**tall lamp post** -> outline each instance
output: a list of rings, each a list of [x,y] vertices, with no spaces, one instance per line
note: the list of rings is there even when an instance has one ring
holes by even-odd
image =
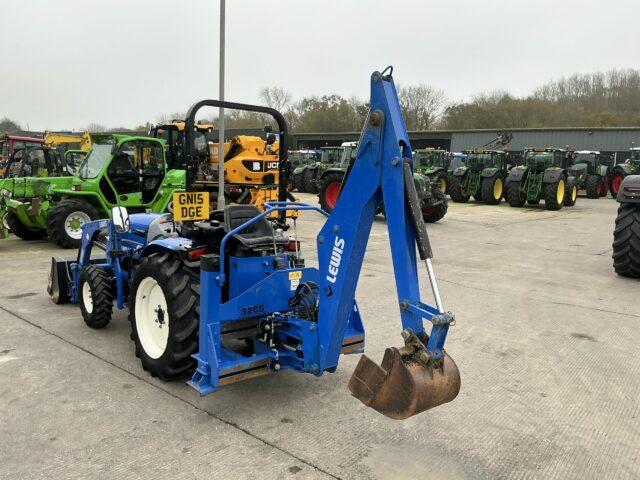
[[[218,126],[219,130],[218,159],[219,159],[218,172],[219,179],[218,188],[217,210],[225,207],[224,190],[224,153],[225,129],[224,108],[220,107],[219,112]],[[219,99],[224,102],[225,57],[225,28],[226,0],[220,0],[220,32],[219,55]]]

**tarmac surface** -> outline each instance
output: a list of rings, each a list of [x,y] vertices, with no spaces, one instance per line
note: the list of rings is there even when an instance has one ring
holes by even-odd
[[[612,199],[589,200],[580,197],[575,207],[550,212],[538,207],[514,209],[506,205],[452,204],[444,220],[429,227],[435,255],[434,264],[446,309],[454,311],[458,322],[450,331],[446,348],[460,368],[463,389],[455,401],[404,421],[389,420],[351,397],[346,386],[359,355],[342,356],[337,372],[319,377],[286,372],[230,385],[204,398],[182,382],[165,383],[148,376],[135,356],[126,314],[118,311],[109,327],[99,331],[86,328],[77,305],[52,305],[45,291],[51,255],[70,254],[45,241],[25,242],[13,237],[0,242],[0,478],[109,479],[217,478],[221,479],[332,478],[351,479],[640,478],[640,333],[639,282],[615,276],[611,264],[612,229],[617,205]],[[379,218],[374,224],[356,296],[367,331],[366,353],[377,362],[381,360],[385,347],[403,344],[385,221]],[[298,224],[307,259],[315,258],[314,238],[321,225],[321,218],[309,213]],[[432,303],[425,270],[421,268],[425,301]],[[302,195],[304,200],[315,201],[312,195]]]

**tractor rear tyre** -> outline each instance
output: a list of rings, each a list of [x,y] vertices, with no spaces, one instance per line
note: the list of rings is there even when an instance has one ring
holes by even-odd
[[[550,210],[559,210],[563,207],[566,191],[566,181],[565,177],[561,175],[555,182],[544,184],[544,191],[545,209]]]
[[[577,180],[574,176],[567,179],[567,183],[565,188],[565,192],[564,205],[567,206],[574,206],[577,200],[578,189],[577,184]]]
[[[329,213],[331,213],[335,207],[337,201],[340,194],[342,181],[344,176],[337,172],[331,172],[323,177],[320,183],[319,202],[322,209]]]
[[[304,190],[309,193],[317,194],[319,190],[315,180],[316,180],[316,170],[305,169],[304,174]]]
[[[293,177],[293,188],[297,190],[299,191],[297,192],[304,192],[304,172],[300,172],[302,173],[294,174]]]
[[[615,272],[619,275],[632,278],[640,278],[640,204],[623,204],[619,207],[617,217],[615,221],[613,248],[613,264]]]
[[[599,175],[588,175],[585,183],[586,187],[586,192],[587,198],[592,199],[600,197],[603,189],[603,183]]]
[[[521,182],[516,181],[512,181],[507,183],[506,190],[506,199],[511,207],[522,207],[526,204],[526,199],[521,193]]]
[[[429,208],[423,208],[422,210],[423,220],[428,223],[432,223],[436,222],[440,220],[446,215],[448,208],[448,202],[444,193],[440,189],[439,187],[435,186],[432,189],[432,194],[434,202],[442,202],[437,205],[433,207]]]
[[[501,175],[495,175],[492,177],[484,178],[481,185],[482,191],[482,198],[486,204],[495,205],[500,203],[503,197],[504,189],[504,184],[503,179]]]
[[[91,204],[86,201],[78,199],[65,199],[56,204],[50,211],[47,217],[47,231],[49,238],[63,248],[79,248],[82,238],[82,225],[99,218],[99,213]]]
[[[612,197],[615,198],[617,197],[617,194],[621,184],[624,179],[625,175],[622,170],[617,170],[612,174],[609,187],[610,192]]]
[[[452,176],[450,183],[450,196],[453,201],[459,203],[465,203],[469,201],[470,196],[467,192],[463,190],[462,186],[463,176]]]
[[[6,221],[7,226],[10,231],[18,237],[24,240],[36,240],[43,239],[47,234],[46,230],[40,229],[32,229],[24,225],[15,214],[10,212],[5,215],[4,221]]]
[[[92,328],[97,329],[106,327],[111,322],[113,307],[113,279],[105,270],[96,265],[88,265],[80,272],[78,291],[79,303],[82,315],[86,325]]]
[[[130,300],[129,316],[132,330],[131,337],[135,344],[135,355],[140,358],[143,369],[149,372],[152,376],[167,380],[182,378],[192,373],[196,363],[192,357],[198,347],[199,315],[199,302],[200,294],[198,278],[198,272],[188,267],[171,253],[162,252],[153,254],[142,259],[133,279]]]

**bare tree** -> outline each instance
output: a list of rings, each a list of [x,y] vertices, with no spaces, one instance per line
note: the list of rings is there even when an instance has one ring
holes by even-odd
[[[278,86],[271,87],[265,87],[260,90],[259,96],[262,102],[267,106],[282,112],[288,109],[291,105],[292,96],[289,92]]]
[[[423,84],[405,87],[403,86],[397,86],[398,96],[408,130],[425,130],[433,128],[441,114],[446,103],[446,96],[442,90]]]
[[[98,123],[90,123],[82,130],[85,130],[91,132],[105,132],[109,129],[103,125]]]

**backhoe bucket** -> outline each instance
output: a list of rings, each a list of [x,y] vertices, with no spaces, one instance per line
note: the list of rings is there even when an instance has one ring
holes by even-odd
[[[352,394],[366,405],[393,419],[402,420],[429,409],[451,401],[456,397],[460,389],[460,375],[456,365],[449,355],[444,352],[443,363],[435,366],[425,366],[414,358],[413,350],[409,347],[395,348],[386,348],[381,367],[363,354],[349,381],[349,388]]]

